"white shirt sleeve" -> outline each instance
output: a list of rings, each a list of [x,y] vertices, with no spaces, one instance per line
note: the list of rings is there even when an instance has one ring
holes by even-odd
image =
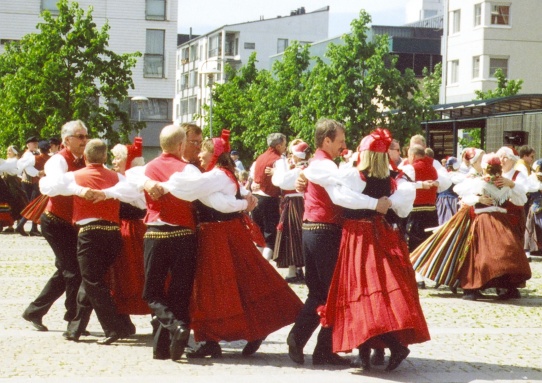
[[[138,166],[130,168],[125,173],[129,183],[133,185],[138,191],[142,192],[144,188],[145,183],[151,178],[145,175],[146,165]]]
[[[169,180],[161,183],[161,186],[177,198],[188,201],[193,201],[222,190],[225,184],[232,182],[222,170],[215,168],[208,172],[202,174],[194,165],[187,165],[182,172],[177,172],[171,175]]]
[[[38,176],[39,172],[34,166],[35,166],[35,155],[29,151],[26,151],[23,155],[18,161],[17,163],[18,171],[21,172],[25,171],[29,176],[33,177]]]
[[[58,185],[63,182],[63,177],[68,171],[68,165],[66,161],[62,155],[54,154],[45,164],[44,169],[46,176],[41,178],[39,181],[40,192],[45,195],[52,196],[61,194],[56,190],[57,186],[61,188],[66,186]]]
[[[53,186],[47,190],[47,196],[52,197],[61,195],[66,196],[75,195],[79,195],[83,189],[83,188],[76,184],[73,172],[67,172],[57,179]],[[40,191],[41,189],[41,179],[40,182]]]
[[[301,172],[301,169],[296,167],[292,169],[290,169],[287,159],[282,158],[275,162],[274,173],[272,177],[272,184],[284,190],[295,190],[295,183],[298,177]]]
[[[444,167],[440,166],[439,170],[435,168],[437,170],[437,174],[438,176],[437,180],[439,183],[439,185],[436,192],[440,193],[446,190],[450,187],[452,186],[452,181],[447,171]]]
[[[408,216],[413,209],[413,205],[416,195],[416,189],[414,183],[408,181],[404,179],[397,179],[397,189],[389,198],[392,203],[391,207],[399,217],[404,218]]]
[[[227,194],[220,192],[216,192],[209,195],[199,198],[201,202],[210,207],[214,209],[223,213],[231,213],[245,210],[248,205],[248,201],[244,199],[237,199],[235,195]]]
[[[121,174],[118,174],[119,182],[111,187],[102,190],[107,198],[113,198],[123,202],[129,203],[141,209],[145,209],[146,207],[144,196],[144,194],[137,189],[134,184],[128,182],[127,178]]]
[[[366,184],[361,178],[357,169],[353,167],[344,167],[339,170],[335,169],[336,174],[334,178],[336,182],[335,184],[326,184],[325,189],[334,204],[340,206],[350,209],[366,209],[375,210],[378,202],[378,200],[362,193],[366,185]]]
[[[327,160],[313,160],[306,169],[303,170],[303,173],[310,182],[314,183],[323,187],[336,185],[339,181],[338,180],[338,175],[339,169],[333,161],[325,159]]]

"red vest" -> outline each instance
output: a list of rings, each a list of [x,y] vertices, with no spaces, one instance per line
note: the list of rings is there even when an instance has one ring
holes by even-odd
[[[120,201],[115,199],[109,199],[96,203],[77,196],[75,196],[73,210],[73,223],[89,218],[96,218],[120,224],[119,212],[120,208]],[[76,183],[80,186],[98,190],[106,189],[113,186],[119,182],[118,174],[111,170],[107,169],[101,164],[90,164],[84,168],[74,172],[74,176]]]
[[[327,223],[340,224],[342,208],[333,204],[329,196],[323,187],[309,181],[304,196],[304,211],[303,220],[312,222]],[[317,149],[311,161],[316,161],[320,160],[325,161],[332,161],[331,157],[321,149]]]
[[[436,170],[433,165],[433,158],[427,156],[422,159],[415,160],[412,165],[415,171],[415,181],[427,181],[431,180],[434,181],[438,179],[438,175]],[[416,189],[416,197],[414,202],[414,206],[427,205],[435,205],[437,196],[437,187],[433,187],[429,189]]]
[[[280,159],[281,155],[273,148],[269,147],[266,151],[257,158],[254,171],[254,182],[260,185],[260,189],[266,194],[272,197],[279,197],[281,189],[272,184],[272,176],[265,174],[266,167],[273,167],[276,161]]]
[[[171,224],[189,228],[195,230],[196,224],[191,203],[177,198],[170,193],[164,195],[156,201],[151,199],[146,191],[145,195],[147,206],[147,214],[144,220],[145,223],[154,222],[159,219],[164,222]],[[173,173],[183,171],[187,163],[170,154],[163,153],[158,157],[147,164],[145,172],[146,176],[153,180],[162,182],[168,180]]]
[[[46,210],[58,217],[69,223],[73,222],[72,221],[73,207],[73,196],[57,196],[49,198]],[[68,167],[68,171],[75,171],[81,169],[85,167],[84,161],[77,161],[71,152],[65,148],[54,155],[59,155],[64,157],[67,163]]]

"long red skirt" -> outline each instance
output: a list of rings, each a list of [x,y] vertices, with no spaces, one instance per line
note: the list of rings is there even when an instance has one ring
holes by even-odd
[[[122,314],[137,315],[150,314],[151,312],[147,303],[142,297],[145,278],[143,254],[143,237],[146,231],[146,225],[140,220],[134,220],[122,219],[120,227],[123,242],[122,251],[110,269],[107,277],[113,298],[117,306],[118,313]]]
[[[333,327],[333,352],[348,352],[376,336],[392,332],[403,345],[428,341],[430,337],[424,315],[419,300],[415,278],[406,243],[399,232],[394,230],[381,216],[372,219],[356,220],[346,220],[343,226],[339,255],[326,305],[325,317],[328,324]],[[382,342],[372,340],[371,347],[386,347]]]
[[[262,339],[271,333],[294,322],[302,306],[302,302],[275,269],[266,261],[250,239],[250,234],[239,218],[230,221],[201,223],[198,230],[198,257],[193,291],[190,308],[191,314],[191,326],[194,331],[196,341],[212,340],[216,341],[223,340],[230,341],[244,339],[248,341]]]
[[[531,278],[531,270],[523,249],[523,242],[518,236],[519,234],[514,221],[509,213],[492,212],[477,215],[471,229],[473,230],[472,241],[462,268],[460,277],[462,289],[481,289],[493,287],[522,287],[525,281]]]

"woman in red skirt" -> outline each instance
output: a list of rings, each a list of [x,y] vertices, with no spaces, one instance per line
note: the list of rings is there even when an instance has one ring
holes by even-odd
[[[191,315],[191,327],[198,345],[194,351],[186,354],[188,358],[218,357],[222,355],[219,340],[233,341],[243,339],[248,342],[241,353],[246,356],[254,354],[269,334],[294,322],[302,306],[302,302],[275,269],[261,255],[252,239],[248,217],[244,212],[255,208],[256,200],[239,183],[235,176],[235,165],[229,155],[229,131],[223,131],[222,137],[204,141],[200,155],[201,166],[208,172],[198,175],[185,171],[173,175],[168,182],[162,184],[165,190],[186,197],[186,189],[198,195],[198,255],[190,309]]]
[[[339,256],[322,320],[333,327],[333,352],[346,352],[358,347],[360,358],[357,365],[366,370],[370,369],[370,349],[388,347],[391,353],[386,370],[394,370],[410,353],[406,345],[428,341],[430,337],[425,319],[420,305],[415,278],[406,243],[397,223],[399,217],[405,217],[410,212],[415,196],[414,185],[402,179],[394,179],[390,177],[387,151],[392,138],[386,129],[377,129],[361,141],[359,148],[359,160],[355,166],[343,169],[336,188],[328,191],[333,202],[344,207],[344,220]]]

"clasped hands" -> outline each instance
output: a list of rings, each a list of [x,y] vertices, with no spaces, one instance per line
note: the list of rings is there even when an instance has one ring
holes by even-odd
[[[79,194],[79,198],[80,197],[93,202],[93,203],[97,203],[102,201],[106,199],[106,197],[105,193],[101,190],[92,189],[87,187],[82,190],[83,191]]]

